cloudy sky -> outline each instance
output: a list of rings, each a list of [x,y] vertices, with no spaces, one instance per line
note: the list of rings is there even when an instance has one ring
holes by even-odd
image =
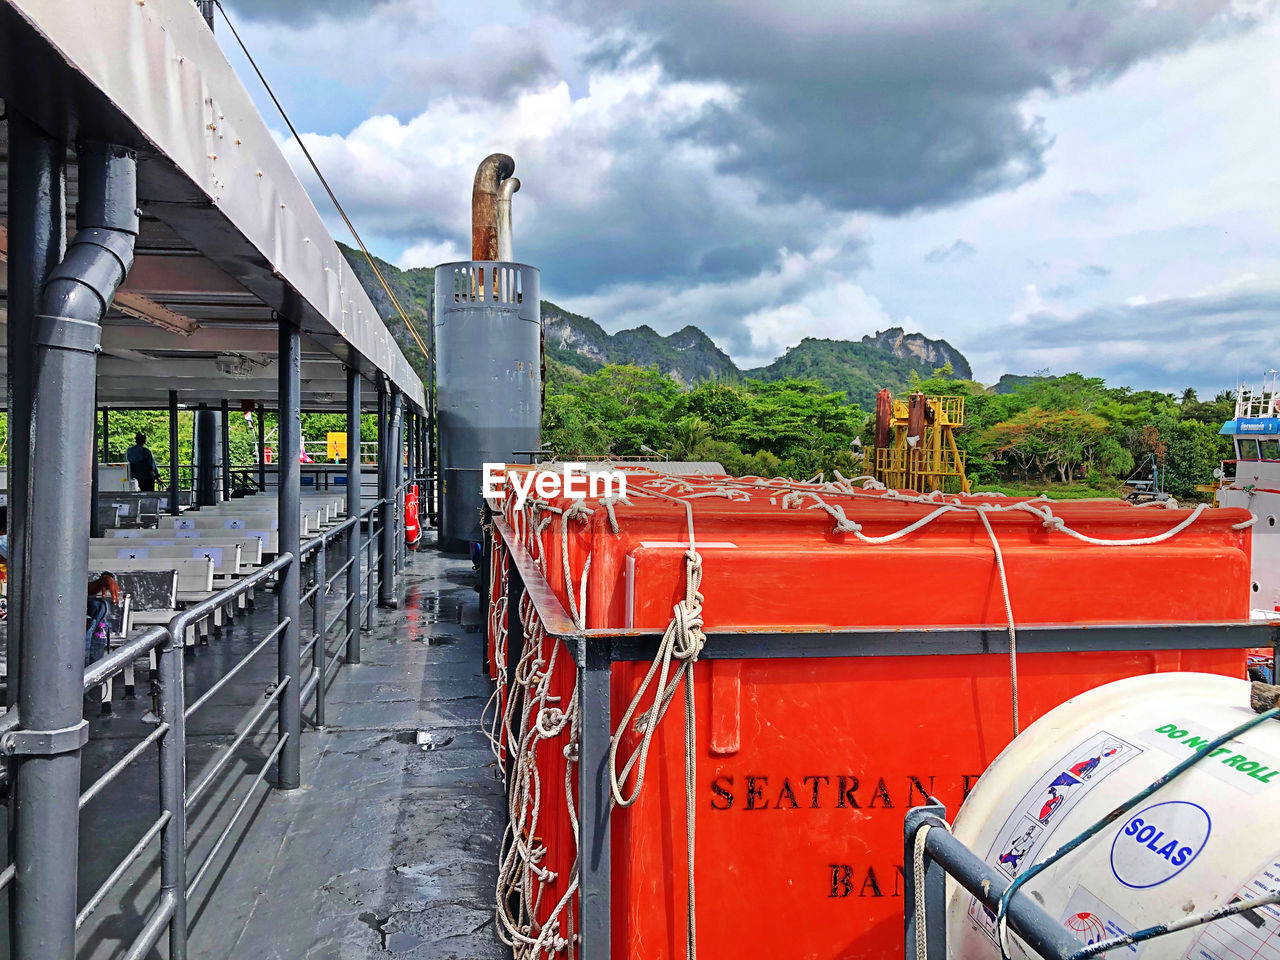
[[[542,268],[543,295],[614,330],[646,323],[665,334],[696,323],[743,367],[766,363],[806,336],[852,339],[892,325],[947,339],[971,358],[978,378],[991,383],[1004,372],[1081,371],[1120,384],[1211,393],[1280,365],[1280,25],[1276,0],[992,0],[607,0],[225,0],[247,42],[373,251],[402,266],[427,266],[468,255],[470,182],[479,159],[496,150],[514,155],[522,187],[514,205],[517,257]],[[246,79],[251,76],[221,23],[221,43]],[[262,91],[245,79],[266,117],[283,131]]]

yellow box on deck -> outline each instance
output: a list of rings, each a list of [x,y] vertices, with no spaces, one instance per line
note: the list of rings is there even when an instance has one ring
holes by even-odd
[[[345,460],[347,456],[347,437],[345,432],[327,432],[327,456],[330,461]]]

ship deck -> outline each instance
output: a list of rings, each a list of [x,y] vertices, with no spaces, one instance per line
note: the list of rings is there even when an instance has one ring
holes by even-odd
[[[478,720],[492,687],[481,673],[477,602],[470,562],[446,557],[427,545],[407,558],[400,609],[379,611],[364,640],[362,662],[339,670],[329,690],[327,724],[322,731],[303,724],[301,790],[257,790],[245,826],[236,830],[191,901],[189,955],[207,960],[226,958],[483,958],[504,956],[493,932],[492,908],[503,795],[492,754]],[[156,815],[155,761],[137,763],[82,815],[81,903],[97,887]],[[189,784],[276,680],[274,656],[260,656],[209,704],[189,727]],[[119,885],[80,933],[81,956],[105,959],[130,942],[156,894],[158,862],[154,857]],[[192,811],[189,832],[192,876],[241,798],[276,734],[269,729],[238,752],[238,776],[223,775]],[[274,602],[260,595],[256,609],[204,646],[189,648],[187,662],[188,703],[198,696],[274,624]],[[82,777],[86,785],[141,738],[149,702],[141,677],[137,700],[116,702],[114,716],[98,719],[95,704]],[[429,750],[417,743],[420,730],[429,737]]]

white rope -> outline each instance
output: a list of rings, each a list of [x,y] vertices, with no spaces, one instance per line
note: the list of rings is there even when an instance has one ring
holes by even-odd
[[[994,554],[1006,613],[1010,648],[1010,681],[1013,734],[1016,738],[1020,731],[1017,658],[1016,627],[1010,596],[1006,572],[1001,549],[997,538],[987,516],[987,512],[991,507],[984,505],[978,509],[978,515],[990,539]]]
[[[628,808],[636,801],[643,786],[647,759],[653,736],[680,683],[686,676],[705,643],[702,627],[701,558],[694,550],[685,552],[686,574],[686,596],[673,606],[672,619],[665,630],[656,654],[619,724],[610,744],[610,781],[614,804]],[[637,719],[636,728],[642,735],[640,745],[618,770],[618,752],[621,741],[633,718]],[[650,708],[637,717],[637,713],[656,677],[657,683]],[[628,793],[627,784],[634,771],[634,783]],[[674,676],[672,672],[673,660],[677,663]]]
[[[520,597],[519,612],[526,636],[525,650],[513,676],[525,699],[518,730],[508,735],[514,754],[514,772],[508,787],[508,824],[504,831],[496,892],[496,924],[499,938],[512,949],[514,957],[531,960],[566,950],[571,958],[578,934],[569,925],[572,919],[569,908],[579,887],[579,828],[572,786],[573,773],[577,760],[577,726],[579,711],[576,689],[564,709],[549,691],[560,646],[554,638],[548,638],[527,591]],[[539,742],[566,736],[568,741],[562,750],[566,760],[564,791],[573,835],[573,862],[566,887],[544,921],[538,919],[546,886],[558,880],[557,874],[543,866],[548,850],[538,839],[542,786],[536,760]],[[518,698],[511,697],[506,713],[509,717]],[[546,656],[544,645],[551,642],[550,656]]]
[[[631,507],[631,502],[626,496],[618,495],[616,496],[608,496],[601,498],[598,502],[606,511],[608,520],[612,533],[616,536],[620,534],[620,529],[615,511],[615,505],[620,503]]]
[[[915,930],[915,952],[916,960],[928,960],[927,939],[925,884],[924,852],[927,835],[932,828],[930,824],[922,824],[915,834],[913,849],[913,879]]]
[[[590,554],[586,559],[579,589],[575,592],[568,552],[568,528],[570,519],[578,519],[585,525],[594,511],[586,505],[584,500],[578,499],[572,505],[561,512],[561,556],[563,569],[565,590],[569,600],[571,617],[578,629],[585,629],[587,575],[590,564]],[[575,593],[581,595],[575,599]]]

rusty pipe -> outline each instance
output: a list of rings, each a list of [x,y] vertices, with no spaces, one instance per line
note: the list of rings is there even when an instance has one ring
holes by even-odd
[[[520,179],[511,177],[502,182],[499,188],[496,209],[497,247],[497,260],[507,262],[514,262],[512,214],[512,197],[520,188]]]
[[[473,184],[472,205],[472,260],[477,261],[494,261],[499,259],[497,208],[500,183],[514,174],[515,162],[510,156],[498,152],[485,158],[478,167]]]

